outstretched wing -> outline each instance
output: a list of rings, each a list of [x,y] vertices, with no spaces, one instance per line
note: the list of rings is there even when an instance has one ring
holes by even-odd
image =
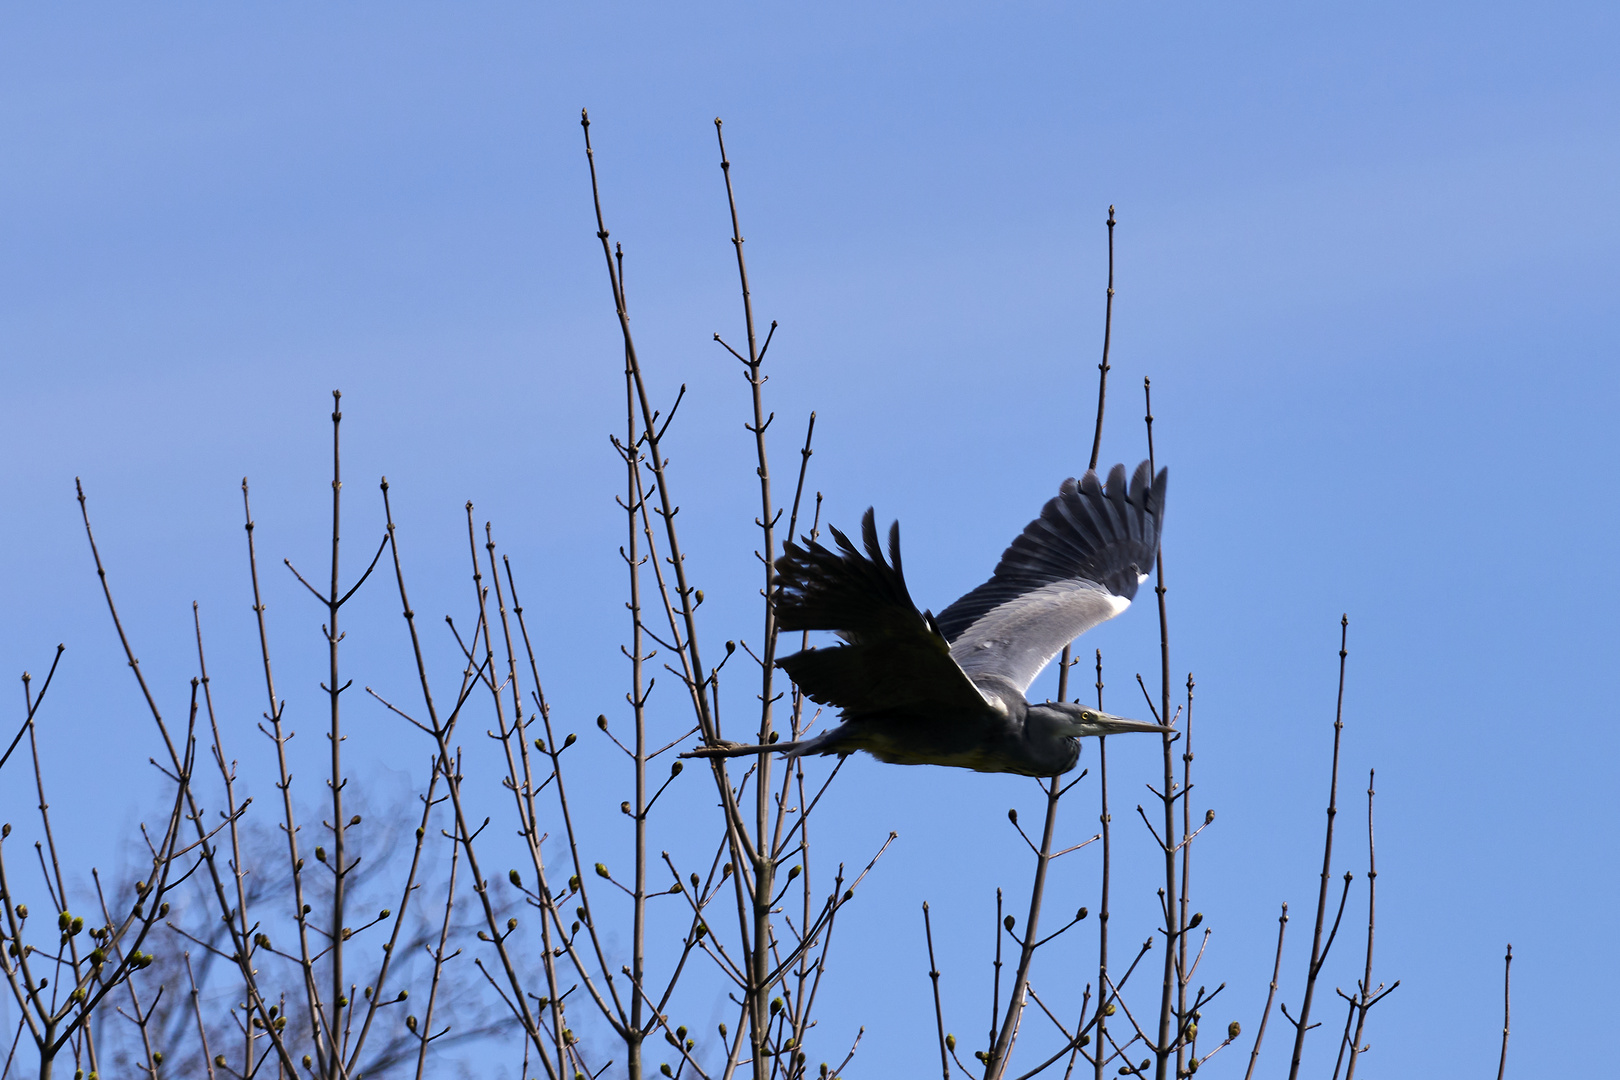
[[[778,628],[783,631],[831,630],[839,633],[846,645],[806,650],[777,661],[806,695],[816,702],[838,706],[848,719],[897,709],[984,708],[987,702],[953,658],[947,640],[931,617],[919,612],[909,595],[902,573],[898,522],[890,528],[888,562],[879,544],[873,509],[867,510],[862,522],[863,553],[838,529],[830,529],[838,550],[831,550],[813,541],[805,548],[788,542],[776,564],[777,586],[773,596]]]
[[[1140,463],[1127,489],[1124,465],[1113,466],[1105,488],[1090,470],[1077,482],[1071,477],[1003,554],[990,580],[949,605],[936,622],[951,645],[951,655],[968,675],[1000,675],[1024,690],[1059,651],[1081,633],[1125,610],[1150,572],[1158,549],[1163,516],[1167,469],[1153,477],[1147,461]]]

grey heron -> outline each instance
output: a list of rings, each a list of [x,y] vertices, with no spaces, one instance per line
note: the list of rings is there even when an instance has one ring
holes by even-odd
[[[783,544],[773,598],[779,631],[834,630],[845,643],[827,648],[810,648],[775,661],[810,700],[841,709],[841,724],[815,737],[765,746],[725,744],[700,748],[685,756],[726,757],[769,750],[797,754],[847,755],[858,750],[895,764],[932,764],[1048,778],[1075,767],[1081,736],[1172,730],[1068,702],[1029,703],[1024,694],[1041,670],[1075,637],[1126,610],[1154,564],[1162,526],[1167,470],[1153,474],[1144,460],[1127,486],[1124,465],[1115,465],[1104,485],[1093,471],[1067,481],[1003,554],[991,578],[934,615],[915,607],[903,578],[898,521],[890,527],[886,561],[871,508],[862,518],[862,552],[842,531],[831,529],[836,551],[813,541]]]

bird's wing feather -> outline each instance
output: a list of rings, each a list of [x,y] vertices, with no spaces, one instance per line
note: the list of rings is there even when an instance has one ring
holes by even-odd
[[[840,531],[831,529],[838,551],[811,541],[804,547],[788,542],[777,564],[777,586],[773,596],[778,629],[784,631],[835,630],[847,641],[844,645],[804,651],[777,661],[806,695],[819,703],[839,706],[849,718],[897,708],[984,707],[987,701],[952,657],[949,645],[931,617],[919,612],[910,597],[902,574],[898,523],[890,529],[888,562],[878,541],[874,512],[868,509],[862,523],[864,554]]]
[[[1091,470],[1077,482],[1071,478],[1004,552],[991,579],[957,600],[938,615],[938,625],[951,645],[951,655],[968,675],[1000,675],[1024,690],[1055,655],[1079,634],[1126,609],[1151,568],[1158,549],[1162,524],[1167,470],[1153,477],[1148,462],[1142,462],[1127,487],[1123,464],[1113,467],[1105,487]]]

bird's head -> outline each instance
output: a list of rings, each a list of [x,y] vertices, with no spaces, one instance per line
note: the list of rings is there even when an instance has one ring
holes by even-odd
[[[1097,709],[1070,703],[1053,703],[1053,707],[1060,709],[1064,715],[1065,734],[1075,737],[1096,736],[1134,732],[1170,732],[1175,729],[1161,725],[1112,715]]]

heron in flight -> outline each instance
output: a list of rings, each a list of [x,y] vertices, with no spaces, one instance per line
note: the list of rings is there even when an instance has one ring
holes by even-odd
[[[1115,465],[1104,485],[1093,471],[1069,480],[1004,552],[990,579],[933,616],[914,605],[903,578],[898,522],[889,531],[886,561],[871,508],[861,522],[864,552],[834,527],[835,551],[810,540],[805,547],[788,542],[776,564],[777,584],[772,598],[780,631],[835,630],[845,643],[829,648],[811,648],[775,661],[811,701],[840,708],[842,724],[812,738],[763,746],[725,743],[698,749],[685,756],[727,757],[770,750],[791,754],[847,755],[858,750],[895,764],[930,764],[1048,778],[1075,767],[1081,736],[1170,729],[1068,702],[1029,703],[1024,694],[1041,670],[1075,637],[1125,610],[1150,572],[1160,543],[1167,471],[1154,475],[1144,460],[1127,486],[1124,465]]]

